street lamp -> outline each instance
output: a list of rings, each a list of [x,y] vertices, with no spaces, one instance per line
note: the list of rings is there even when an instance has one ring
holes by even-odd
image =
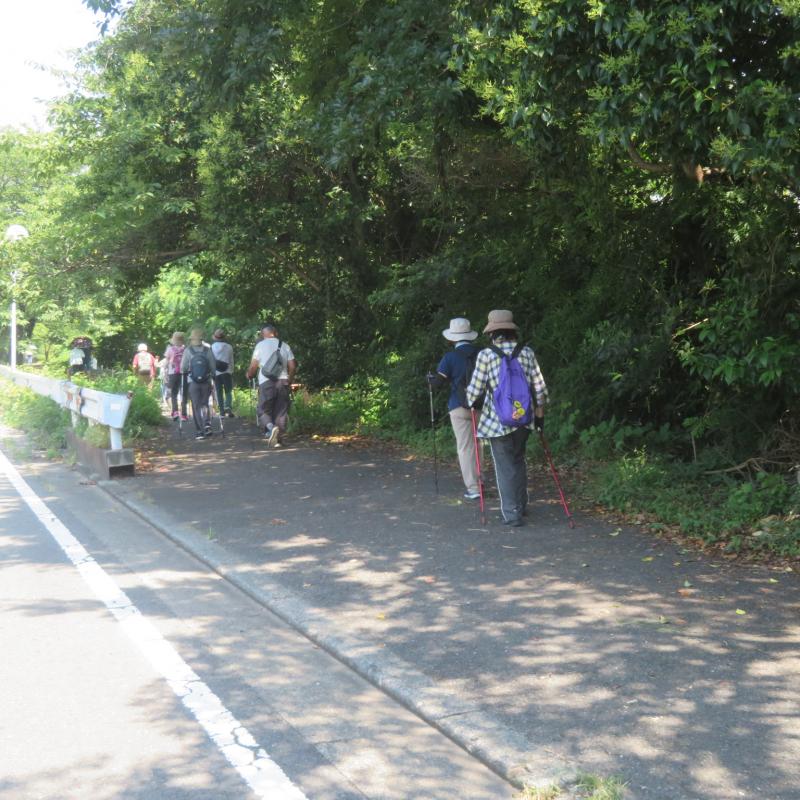
[[[11,298],[10,321],[10,365],[12,370],[16,368],[17,334],[16,317],[16,282],[18,275],[18,271],[12,265],[11,276]],[[13,243],[25,238],[30,234],[24,226],[17,224],[12,224],[6,229],[4,238],[8,243]]]

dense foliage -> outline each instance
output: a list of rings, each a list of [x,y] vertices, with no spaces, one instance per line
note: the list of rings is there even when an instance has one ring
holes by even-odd
[[[274,318],[296,350],[307,385],[385,386],[385,424],[412,426],[425,422],[424,374],[443,349],[442,330],[451,316],[466,314],[478,325],[492,307],[511,307],[534,344],[553,392],[560,440],[648,443],[648,436],[673,456],[710,458],[711,468],[742,462],[785,469],[796,463],[795,400],[800,383],[798,221],[800,185],[800,3],[747,0],[605,0],[168,0],[86,0],[110,19],[109,32],[83,54],[73,92],[54,108],[52,134],[0,134],[0,224],[23,220],[32,236],[2,250],[3,270],[20,265],[21,336],[51,347],[85,331],[99,342],[101,363],[125,362],[141,338],[161,346],[174,328],[223,324],[246,353],[259,319]]]

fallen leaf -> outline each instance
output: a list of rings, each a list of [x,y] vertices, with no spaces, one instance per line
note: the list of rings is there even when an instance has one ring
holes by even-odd
[[[680,566],[682,562],[680,561],[675,561],[674,563],[673,561],[673,566]]]
[[[681,588],[677,590],[678,594],[685,597],[692,596],[693,592],[693,590],[689,589]]]
[[[286,520],[278,518],[275,518],[271,519],[269,524],[276,525],[283,525],[288,524]]]
[[[655,559],[654,558],[653,556],[643,557],[642,560],[644,562],[651,562]]]
[[[736,612],[734,612],[738,615],[745,615],[748,613],[744,610],[740,609],[736,609]]]
[[[436,577],[434,576],[428,575],[426,576],[421,576],[417,579],[430,584],[431,584],[435,582],[436,581]]]
[[[692,585],[690,581],[689,580],[685,580],[683,586],[686,588],[690,588]]]
[[[779,583],[778,579],[770,578],[768,580],[769,583],[775,584]]]
[[[619,535],[621,532],[621,528],[618,528],[613,531],[609,533],[609,536],[615,537]]]
[[[379,613],[376,615],[376,619],[383,620],[387,619],[386,618],[386,615],[383,613]]]

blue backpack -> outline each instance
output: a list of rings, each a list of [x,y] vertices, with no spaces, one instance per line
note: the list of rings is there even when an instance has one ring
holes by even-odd
[[[525,345],[518,343],[511,354],[507,354],[493,344],[488,347],[501,358],[498,384],[493,393],[493,404],[498,417],[502,425],[509,427],[522,427],[530,424],[533,417],[533,400],[529,382],[517,357]]]

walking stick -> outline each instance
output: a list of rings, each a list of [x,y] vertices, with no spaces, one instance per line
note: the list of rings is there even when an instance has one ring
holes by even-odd
[[[482,473],[477,434],[477,429],[475,412],[475,408],[470,408],[472,425],[473,439],[475,451],[476,464],[478,476],[480,512],[481,525],[487,525],[485,510],[484,491],[484,485]]]
[[[439,491],[438,486],[438,458],[436,444],[435,422],[433,398],[433,388],[429,380],[428,382],[430,405],[430,413],[433,441],[434,463],[434,473],[435,491],[437,495]]]
[[[557,473],[554,465],[549,447],[544,436],[543,431],[539,431],[539,436],[548,461],[555,482],[560,496],[561,502],[564,508],[570,528],[574,528],[574,522],[566,501]]]

